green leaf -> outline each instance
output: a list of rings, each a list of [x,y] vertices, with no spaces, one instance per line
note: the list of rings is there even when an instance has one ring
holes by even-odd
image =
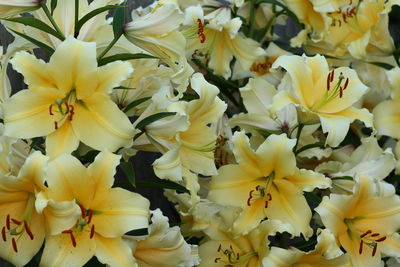
[[[76,25],[75,28],[75,32],[78,33],[80,33],[79,32],[85,23],[95,16],[99,14],[107,11],[112,9],[119,8],[124,9],[125,7],[126,6],[112,5],[108,5],[100,8],[98,8],[90,12],[80,19],[79,20]]]
[[[390,70],[394,68],[395,67],[391,65],[386,63],[378,62],[365,62],[367,63],[378,66],[387,70]]]
[[[34,44],[40,48],[43,48],[41,49],[45,50],[51,55],[55,52],[54,49],[47,45],[29,36],[24,34],[17,31],[15,31],[11,29],[11,31],[27,40]]]
[[[303,192],[304,196],[305,197],[307,202],[312,206],[315,205],[315,207],[319,205],[321,203],[322,199],[318,196],[316,194],[316,190],[312,191],[314,192]]]
[[[56,37],[61,40],[64,40],[64,37],[58,33],[58,32],[48,25],[40,20],[37,19],[32,17],[15,17],[17,18],[13,18],[3,19],[5,20],[18,23],[35,28],[50,34]]]
[[[147,97],[143,98],[137,99],[133,101],[126,106],[123,111],[126,112],[127,112],[133,108],[141,104],[150,99],[152,98],[150,97]]]
[[[323,142],[317,142],[312,144],[306,145],[302,147],[296,151],[295,150],[295,155],[297,155],[304,151],[317,147],[323,148],[325,147],[325,143]]]
[[[144,58],[151,59],[158,59],[158,58],[151,55],[140,53],[133,54],[129,53],[120,53],[122,54],[118,54],[107,57],[101,58],[98,62],[99,66],[105,65],[111,62],[117,61],[120,60],[124,61],[128,60],[139,59],[146,59]]]
[[[297,25],[301,25],[297,17],[287,6],[276,0],[260,0],[259,3],[265,2],[263,3],[268,3],[282,7],[284,9],[288,16],[292,17]]]
[[[51,15],[53,15],[55,9],[56,9],[58,2],[58,0],[51,0]]]
[[[128,161],[129,162],[123,162],[119,165],[122,170],[128,179],[131,185],[136,188],[136,177],[134,169],[132,163]]]
[[[119,86],[117,87],[112,88],[114,89],[118,89],[127,90],[131,90],[136,88],[127,87],[123,86]]]
[[[172,189],[177,191],[177,192],[190,194],[190,191],[183,186],[177,183],[167,180],[156,178],[150,178],[152,179],[147,179],[143,181],[136,181],[136,187],[139,188],[155,188]]]
[[[113,17],[113,22],[112,26],[113,26],[114,39],[118,39],[123,33],[123,29],[125,22],[125,9],[123,8],[119,8],[121,9],[117,9]]]
[[[349,176],[339,176],[337,177],[332,177],[329,179],[334,180],[350,180],[350,181],[354,180],[353,177]]]
[[[95,157],[101,152],[96,150],[92,150],[88,152],[84,155],[79,158],[82,163],[85,164],[94,162]]]
[[[176,112],[161,112],[149,116],[142,120],[137,124],[135,128],[143,131],[146,126],[151,123],[166,117],[171,116],[176,114]]]

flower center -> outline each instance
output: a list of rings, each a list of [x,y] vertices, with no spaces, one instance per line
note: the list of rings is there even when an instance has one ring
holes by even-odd
[[[95,233],[95,226],[96,225],[92,224],[92,219],[94,211],[89,209],[85,209],[82,205],[79,205],[81,210],[81,215],[78,219],[75,225],[70,229],[62,231],[62,234],[68,234],[70,237],[73,247],[77,247],[77,243],[74,234],[81,233],[82,231],[86,231],[89,232],[89,238],[91,239],[94,237]]]
[[[24,212],[21,217],[17,219],[10,216],[10,214],[7,214],[5,222],[5,226],[3,226],[1,232],[2,240],[6,243],[8,239],[7,236],[11,237],[12,246],[13,250],[17,253],[18,252],[17,241],[26,233],[32,241],[34,239],[34,235],[30,227],[30,223],[32,215],[34,208],[35,198],[34,194],[30,193],[28,199]]]
[[[260,62],[254,62],[250,68],[250,71],[257,73],[260,76],[264,75],[268,73],[269,73],[270,69],[272,66],[272,65],[276,59],[277,58],[270,57],[272,58],[266,58],[264,59]]]
[[[324,95],[321,100],[314,104],[311,108],[311,110],[315,111],[321,108],[333,100],[337,98],[337,97],[342,98],[344,92],[347,88],[349,83],[349,79],[344,76],[342,72],[340,74],[338,78],[338,81],[332,86],[334,79],[335,73],[333,69],[327,76],[326,83],[326,90]]]
[[[226,265],[223,267],[234,267],[234,264],[241,264],[247,261],[253,257],[257,255],[257,253],[253,251],[240,255],[240,253],[235,251],[231,244],[228,249],[223,249],[221,244],[220,244],[217,250],[219,257],[216,257],[214,260],[215,263],[223,263]]]
[[[54,123],[54,127],[56,130],[58,129],[60,124],[61,124],[67,119],[71,120],[72,122],[75,113],[74,110],[74,105],[76,101],[76,90],[74,89],[67,94],[67,96],[62,99],[58,99],[53,103],[55,104],[50,104],[49,109],[49,113],[52,117],[53,116],[57,113],[61,114],[61,118],[59,120],[55,120]]]
[[[272,196],[270,192],[271,186],[273,185],[274,175],[273,173],[267,177],[263,177],[262,180],[266,179],[266,184],[264,185],[257,185],[254,190],[250,190],[248,199],[247,200],[247,206],[250,206],[255,202],[260,199],[264,200],[265,202],[265,208],[268,208],[268,205],[271,200],[272,202]]]
[[[343,22],[344,23],[348,24],[349,23],[348,19],[352,18],[356,15],[357,11],[355,6],[352,6],[352,3],[350,2],[349,6],[345,7],[347,8],[340,9],[335,12],[329,12],[328,15],[332,18],[332,22],[331,26],[334,27],[341,27]]]

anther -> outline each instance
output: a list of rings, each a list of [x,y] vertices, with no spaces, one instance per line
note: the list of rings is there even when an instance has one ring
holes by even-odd
[[[385,240],[386,240],[386,236],[381,238],[380,238],[374,241],[377,242],[381,242]]]
[[[28,223],[26,222],[28,221],[24,221],[24,225],[25,229],[31,240],[35,239],[34,238],[34,236],[30,228],[29,227]]]
[[[252,194],[254,191],[255,190],[251,190],[249,193],[249,196],[247,201],[247,205],[250,206],[251,204],[251,202],[250,202],[252,198]]]
[[[222,245],[220,244],[217,250],[217,252],[220,252],[222,247]]]
[[[6,236],[6,227],[3,227],[2,230],[2,238],[5,243],[7,241]]]
[[[86,212],[85,208],[81,205],[79,205],[81,212],[82,219],[83,218],[87,217],[86,216]]]
[[[7,230],[10,230],[10,215],[8,214],[6,218],[6,224]]]
[[[367,231],[361,235],[360,234],[360,238],[362,238],[369,234],[373,233],[371,232],[373,231],[369,230]]]
[[[374,244],[374,246],[372,252],[372,257],[375,256],[377,249],[377,244]]]
[[[71,121],[72,120],[75,113],[74,112],[74,106],[73,105],[69,105],[70,109],[69,113],[70,112],[69,120]]]
[[[371,235],[371,237],[375,237],[381,235],[379,233],[375,233]]]
[[[15,238],[12,238],[12,245],[13,249],[17,254],[18,251],[16,242]]]
[[[329,73],[327,77],[327,91],[331,90],[330,89],[330,81],[331,77],[330,79],[331,73]]]
[[[346,16],[346,14],[344,13],[342,13],[342,17],[344,22],[347,23]]]
[[[70,236],[73,247],[76,247],[77,243],[76,245],[76,241],[74,236],[71,230]]]
[[[363,240],[360,241],[359,253],[361,256],[363,249]]]
[[[58,124],[55,120],[54,123],[54,127],[56,131],[58,128]]]
[[[90,233],[90,238],[91,240],[94,236],[95,232],[95,227],[96,226],[92,225]]]
[[[330,82],[332,82],[333,81],[335,72],[334,71],[334,70],[331,71]]]
[[[49,113],[50,115],[54,115],[54,113],[52,111],[53,104],[50,104],[49,109]]]
[[[200,42],[203,43],[205,42],[206,38],[206,36],[204,34],[204,28],[202,22],[200,18],[197,19],[198,25],[198,29],[199,27],[198,34],[200,38]]]
[[[13,218],[11,218],[11,220],[14,224],[21,225],[21,222]]]
[[[349,78],[346,78],[346,79],[343,89],[344,91],[346,89],[349,83]]]
[[[219,263],[217,262],[222,258],[215,258],[214,261],[215,263]]]
[[[65,230],[61,232],[64,234],[71,234],[72,232],[72,230]]]
[[[88,214],[89,218],[88,219],[87,224],[91,224],[89,223],[91,222],[93,213],[92,210],[89,210],[89,216]]]
[[[340,86],[339,91],[339,98],[342,98],[343,94],[343,87]]]

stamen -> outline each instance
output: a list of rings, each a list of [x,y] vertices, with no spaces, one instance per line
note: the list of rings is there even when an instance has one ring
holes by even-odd
[[[85,208],[81,205],[79,205],[81,212],[82,219],[83,218],[87,217],[86,216],[86,212]]]
[[[73,232],[72,230],[65,230],[61,232],[64,234],[69,234]]]
[[[54,127],[56,131],[58,128],[58,124],[55,120],[54,123]]]
[[[344,13],[342,13],[342,17],[344,22],[347,23],[346,16],[346,14]]]
[[[70,236],[73,247],[76,247],[77,243],[76,245],[76,241],[74,236],[71,230]]]
[[[28,223],[26,222],[28,221],[24,221],[24,225],[25,229],[31,240],[35,239],[34,238],[34,236],[30,228],[29,227]]]
[[[331,72],[330,82],[332,82],[334,79],[334,72],[335,74],[334,70],[334,68]]]
[[[360,241],[359,253],[361,256],[363,249],[363,240]]]
[[[91,222],[93,213],[92,210],[89,210],[89,217],[87,223],[87,224],[91,224],[89,223]]]
[[[252,194],[254,191],[255,190],[251,190],[249,193],[249,197],[247,201],[247,205],[249,206],[252,204],[250,202],[252,198]],[[256,189],[258,187],[257,185]]]
[[[96,226],[92,225],[90,233],[90,238],[91,240],[94,236],[95,232],[95,227]]]
[[[360,238],[362,238],[371,233],[373,232],[371,230],[367,230],[366,232],[361,235],[360,234]]]
[[[69,119],[71,121],[72,120],[75,113],[74,112],[74,106],[72,105],[68,106],[70,107],[70,112],[69,110],[70,114]]]
[[[379,233],[375,233],[371,235],[371,237],[375,237],[381,235]]]
[[[215,258],[214,261],[216,263],[218,263],[219,260],[221,260],[221,258]]]
[[[346,89],[349,83],[349,78],[346,78],[346,79],[343,89],[344,91]]]
[[[13,218],[11,218],[11,221],[16,224],[19,225],[21,225],[21,222]]]
[[[54,113],[52,111],[53,104],[50,104],[49,109],[49,113],[50,115],[54,115]]]
[[[6,224],[7,230],[10,230],[10,215],[8,214],[6,218]]]
[[[373,248],[372,255],[372,257],[375,256],[377,249],[377,244],[375,244]]]
[[[200,38],[200,42],[203,43],[205,42],[206,38],[206,37],[204,33],[204,28],[202,22],[200,18],[197,19],[198,25],[198,29],[199,27],[198,34]]]
[[[217,250],[217,252],[220,252],[222,247],[222,245],[220,244]]]
[[[331,90],[330,89],[330,81],[331,77],[330,79],[331,73],[329,73],[327,77],[327,91]]]
[[[5,243],[7,241],[6,236],[6,229],[4,226],[2,229],[2,238]]]
[[[381,238],[380,238],[374,241],[377,242],[381,242],[385,240],[386,240],[387,237],[386,236]]]
[[[12,238],[12,245],[13,249],[17,254],[18,251],[16,242],[15,238]]]
[[[343,94],[343,87],[340,86],[339,91],[339,98],[342,98]]]

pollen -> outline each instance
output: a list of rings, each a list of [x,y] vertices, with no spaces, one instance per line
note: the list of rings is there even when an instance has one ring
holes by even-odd
[[[203,43],[206,41],[206,37],[204,33],[204,27],[202,22],[200,18],[197,19],[198,27],[198,35],[200,39],[200,42]]]

